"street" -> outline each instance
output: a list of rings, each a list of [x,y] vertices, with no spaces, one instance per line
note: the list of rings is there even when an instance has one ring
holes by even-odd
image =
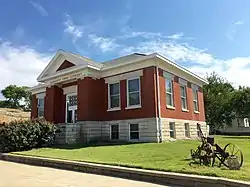
[[[25,187],[29,186],[36,187],[84,187],[82,186],[90,187],[117,187],[119,184],[119,187],[134,187],[132,186],[141,187],[163,187],[162,185],[158,185],[154,184],[130,180],[98,175],[69,171],[49,168],[33,166],[15,163],[10,162],[0,161],[0,187]]]

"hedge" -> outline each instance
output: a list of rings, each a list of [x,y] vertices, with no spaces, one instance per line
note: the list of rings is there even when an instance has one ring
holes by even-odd
[[[42,119],[41,120],[35,119],[36,120],[16,121],[11,122],[8,124],[4,124],[0,125],[0,152],[10,152],[28,150],[34,148],[44,147],[51,146],[54,142],[55,133],[56,129],[54,125]]]

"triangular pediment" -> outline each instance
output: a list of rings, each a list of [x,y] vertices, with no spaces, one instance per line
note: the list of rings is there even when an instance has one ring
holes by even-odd
[[[82,67],[87,66],[90,64],[93,66],[99,67],[100,65],[100,64],[95,62],[88,58],[61,50],[60,49],[48,64],[42,72],[37,79],[39,83],[40,82],[43,82],[43,79],[55,75],[59,73],[64,72],[71,69],[76,69]]]
[[[72,67],[76,65],[66,60],[59,66],[59,67],[56,71],[56,72]]]

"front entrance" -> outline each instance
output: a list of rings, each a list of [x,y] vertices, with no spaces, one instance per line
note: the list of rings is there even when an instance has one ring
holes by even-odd
[[[66,98],[66,123],[75,123],[77,120],[77,94],[75,93],[73,94],[68,94]]]

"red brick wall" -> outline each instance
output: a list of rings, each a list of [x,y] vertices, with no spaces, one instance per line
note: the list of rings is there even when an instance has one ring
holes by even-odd
[[[108,84],[105,85],[105,97],[104,101],[105,105],[105,111],[104,120],[119,120],[128,119],[145,118],[156,117],[157,115],[157,109],[156,78],[156,68],[154,67],[150,67],[143,69],[143,76],[140,77],[141,93],[141,103],[142,107],[137,109],[130,109],[126,110],[127,104],[127,84],[126,80],[121,80],[120,83],[120,92],[121,106],[121,110],[119,111],[113,111],[107,112],[108,106]]]
[[[144,118],[157,117],[157,100],[156,67],[149,67],[142,70],[144,75],[140,77],[141,93],[141,108],[126,110],[127,105],[126,80],[120,80],[120,88],[121,110],[117,111],[107,111],[108,107],[108,84],[105,84],[104,79],[93,79],[89,77],[62,86],[64,87],[77,84],[78,88],[78,121],[118,120],[129,119]],[[174,84],[174,96],[175,110],[167,109],[166,107],[165,84],[165,79],[163,76],[163,70],[159,70],[160,99],[161,105],[161,117],[168,118],[184,119],[189,120],[205,121],[204,105],[203,100],[203,94],[201,90],[199,90],[198,98],[199,102],[199,114],[194,114],[193,103],[193,98],[191,86],[189,85],[187,89],[188,106],[189,112],[184,112],[181,110],[180,87],[177,76],[175,79]],[[46,89],[45,106],[45,117],[46,119],[55,123],[61,123],[65,122],[65,107],[66,97],[63,93],[63,89],[55,86]],[[37,110],[32,103],[32,116],[37,116]]]
[[[85,77],[84,79],[80,80],[78,80],[78,120],[81,121],[89,121],[102,120],[104,111],[104,88],[105,84],[103,79],[99,79],[95,80],[89,77]]]
[[[45,107],[45,119],[52,122],[57,123],[61,123],[65,122],[65,105],[66,99],[64,94],[63,96],[63,90],[60,88],[56,86],[53,86],[49,88],[46,88]]]
[[[190,120],[205,121],[204,107],[203,100],[203,94],[200,89],[199,92],[198,96],[199,106],[199,114],[195,114],[194,111],[193,102],[193,98],[192,89],[189,82],[187,89],[187,102],[188,110],[190,111],[186,112],[182,111],[181,106],[180,86],[178,82],[178,78],[179,77],[175,76],[173,84],[174,95],[174,99],[175,109],[168,109],[166,106],[165,79],[163,76],[163,70],[159,69],[159,77],[160,93],[161,113],[161,117],[166,118],[170,118],[181,119]]]
[[[137,109],[130,109],[126,110],[127,103],[126,88],[126,80],[120,80],[120,92],[121,106],[121,110],[117,111],[107,111],[108,107],[108,84],[105,84],[104,79],[95,80],[91,78],[87,77],[82,80],[78,80],[78,120],[88,121],[103,120],[121,120],[125,119],[146,118],[155,117],[157,112],[156,97],[156,71],[155,67],[151,67],[143,69],[143,75],[141,78],[141,101],[142,107]]]
[[[74,64],[66,60],[65,60],[57,70],[58,71],[71,67],[76,66]]]
[[[37,109],[38,101],[36,97],[36,94],[34,94],[33,96],[32,94],[31,103],[31,119],[37,118],[38,116],[38,110]]]

